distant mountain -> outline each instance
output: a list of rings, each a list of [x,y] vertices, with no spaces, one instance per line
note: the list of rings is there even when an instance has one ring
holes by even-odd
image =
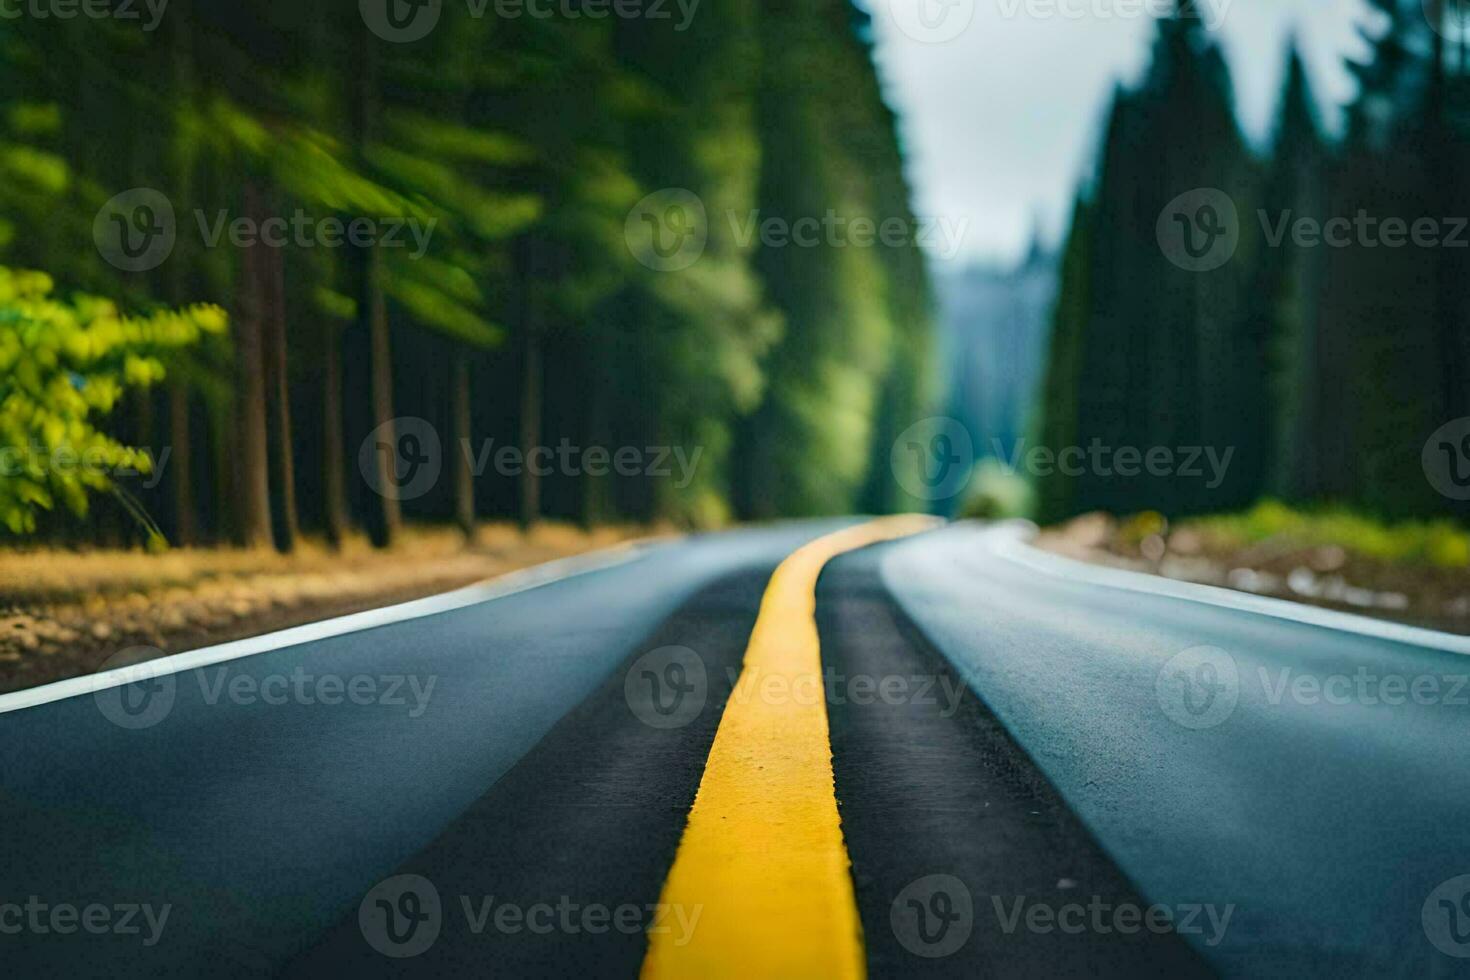
[[[1035,406],[1045,364],[1052,310],[1057,288],[1058,257],[1037,244],[1020,264],[1012,267],[972,266],[936,278],[940,313],[940,347],[945,378],[947,414],[964,424],[973,437],[977,461],[987,457],[1008,458],[1017,440],[1024,436]]]

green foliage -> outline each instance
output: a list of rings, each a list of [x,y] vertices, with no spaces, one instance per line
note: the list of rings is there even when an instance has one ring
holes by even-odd
[[[148,387],[165,377],[159,354],[193,345],[206,333],[221,333],[226,327],[225,313],[215,306],[199,306],[138,316],[122,315],[113,301],[81,295],[65,301],[54,296],[52,280],[43,273],[15,271],[0,266],[0,522],[14,535],[34,531],[37,513],[62,505],[78,516],[86,515],[89,494],[112,490],[117,469],[149,472],[153,463],[147,453],[127,447],[98,428],[127,389]]]
[[[355,4],[174,0],[158,31],[147,35],[115,22],[18,20],[0,38],[0,259],[139,310],[209,299],[231,310],[233,329],[163,355],[187,402],[169,425],[194,424],[186,475],[218,498],[203,510],[214,533],[257,542],[270,535],[283,460],[263,457],[265,415],[284,394],[293,402],[269,427],[291,426],[303,449],[292,462],[306,510],[351,461],[311,459],[309,451],[337,443],[347,454],[379,409],[444,422],[450,364],[472,363],[474,435],[608,446],[677,445],[700,459],[690,481],[544,495],[563,515],[716,524],[735,516],[902,508],[888,469],[888,446],[924,402],[930,307],[924,259],[916,247],[763,250],[735,234],[732,216],[911,218],[895,119],[883,102],[866,37],[870,28],[851,0],[821,0],[791,8],[744,0],[703,7],[689,23],[615,18],[479,18],[450,3],[427,38],[399,45],[372,35]],[[289,217],[301,211],[312,221],[410,221],[432,230],[423,248],[238,247],[201,242],[196,217]],[[155,271],[120,275],[91,246],[93,219],[104,202],[131,187],[152,187],[171,201],[179,229],[172,255]],[[709,240],[700,261],[681,271],[655,272],[636,262],[624,237],[629,212],[645,196],[671,187],[693,191],[709,211]],[[139,444],[161,423],[163,399],[140,398],[107,421],[115,445]],[[329,363],[344,405],[301,404],[322,390]],[[437,493],[406,505],[442,517],[445,500]],[[360,520],[380,504],[349,485]],[[391,392],[380,404],[370,389],[387,375]],[[167,485],[147,504],[171,503]],[[269,494],[254,475],[271,469]]]
[[[962,503],[959,514],[962,519],[998,520],[1033,517],[1036,512],[1035,490],[1025,477],[1011,470],[995,458],[986,458],[978,464],[970,482],[970,494]]]
[[[1190,520],[1191,527],[1241,546],[1270,539],[1288,541],[1300,547],[1339,546],[1366,557],[1397,564],[1427,564],[1443,568],[1470,568],[1470,532],[1450,520],[1385,522],[1344,507],[1295,508],[1274,499],[1265,499],[1246,512]]]
[[[1244,508],[1269,493],[1296,504],[1335,500],[1391,518],[1453,515],[1470,520],[1470,505],[1446,499],[1425,480],[1419,457],[1429,432],[1470,412],[1470,335],[1463,327],[1470,291],[1461,252],[1451,248],[1391,247],[1369,240],[1302,248],[1282,222],[1367,216],[1379,221],[1465,214],[1470,207],[1470,72],[1430,27],[1415,0],[1374,0],[1388,27],[1368,40],[1372,55],[1352,68],[1360,86],[1341,145],[1330,146],[1321,133],[1306,69],[1291,52],[1271,156],[1263,165],[1246,152],[1235,124],[1232,87],[1220,52],[1193,19],[1160,21],[1152,65],[1138,89],[1120,92],[1109,118],[1097,172],[1074,218],[1056,311],[1040,440],[1055,451],[1068,446],[1207,447],[1234,455],[1221,486],[1174,477],[1120,481],[1106,474],[1052,475],[1039,481],[1040,517],[1048,522],[1096,509],[1126,514],[1147,500],[1171,516]],[[1167,201],[1201,187],[1223,190],[1236,205],[1240,245],[1221,267],[1187,272],[1166,260],[1153,228]],[[1287,231],[1271,246],[1256,219],[1258,212]]]

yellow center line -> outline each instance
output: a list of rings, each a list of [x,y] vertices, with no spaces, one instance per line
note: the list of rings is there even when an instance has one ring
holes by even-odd
[[[651,931],[642,977],[798,977],[863,978],[865,969],[861,927],[837,808],[815,612],[815,585],[826,562],[845,552],[933,527],[931,518],[908,516],[874,521],[825,536],[797,550],[782,563],[769,582],[745,657],[741,677],[724,711],[682,840],[660,901],[700,916],[690,936],[676,929]]]

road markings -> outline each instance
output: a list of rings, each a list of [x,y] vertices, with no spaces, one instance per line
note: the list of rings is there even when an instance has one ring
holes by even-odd
[[[0,695],[0,715],[75,697],[94,694],[113,688],[316,641],[447,612],[520,593],[566,579],[622,565],[635,560],[652,542],[626,543],[517,570],[451,592],[307,624],[244,639],[154,659],[131,666],[70,678],[33,688]]]
[[[702,908],[691,938],[651,929],[642,977],[801,977],[860,978],[866,973],[861,928],[836,802],[815,612],[816,581],[826,563],[844,552],[933,528],[932,518],[909,516],[873,521],[817,539],[788,556],[771,578],[746,652],[742,676],[723,713],[690,816],[660,901],[667,907]]]
[[[979,531],[982,549],[1002,559],[1045,575],[1107,588],[1195,602],[1431,650],[1470,655],[1470,637],[1370,617],[1289,600],[1089,563],[1044,550],[1030,543],[1037,530],[1027,522],[1009,522]]]

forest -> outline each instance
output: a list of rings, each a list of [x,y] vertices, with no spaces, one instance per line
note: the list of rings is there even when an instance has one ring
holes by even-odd
[[[741,232],[752,215],[789,223],[836,214],[913,225],[895,118],[879,92],[867,15],[849,0],[784,3],[732,0],[641,17],[511,17],[486,4],[181,0],[150,6],[107,0],[72,18],[31,16],[0,21],[0,533],[14,540],[121,545],[237,544],[290,551],[304,533],[335,543],[360,530],[386,547],[409,521],[457,522],[468,529],[481,517],[715,526],[734,520],[908,508],[889,468],[889,445],[924,403],[931,314],[925,259],[911,237],[860,247],[781,248]],[[693,234],[699,248],[689,261],[667,261]],[[438,475],[416,481],[420,462]]]
[[[1328,134],[1304,63],[1292,48],[1272,140],[1264,152],[1247,144],[1237,119],[1232,79],[1220,45],[1187,10],[1159,22],[1150,67],[1140,83],[1116,91],[1094,173],[1077,201],[1062,263],[1045,389],[1034,427],[1041,445],[1234,452],[1222,480],[1187,479],[1161,468],[1124,481],[1094,466],[1050,471],[1036,481],[1040,517],[1047,522],[1094,510],[1128,513],[1151,507],[1169,516],[1238,510],[1266,497],[1295,506],[1338,505],[1387,520],[1470,517],[1470,330],[1470,233],[1470,56],[1457,5],[1430,0],[1361,0],[1364,55],[1347,64],[1358,85],[1340,134]]]

